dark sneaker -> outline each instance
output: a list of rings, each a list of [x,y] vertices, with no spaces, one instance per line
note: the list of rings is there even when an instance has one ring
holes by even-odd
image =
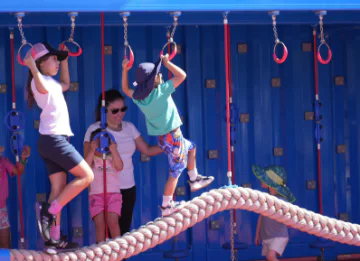
[[[178,202],[176,201],[171,201],[169,205],[165,207],[160,206],[160,207],[162,214],[163,217],[171,215],[172,213],[180,211],[185,205],[185,201]]]
[[[54,215],[48,212],[48,210],[50,206],[50,204],[46,203],[42,203],[36,202],[35,208],[36,210],[36,214],[38,226],[41,235],[44,241],[49,241],[50,239],[50,229],[55,221],[56,219],[56,215]]]
[[[45,242],[45,252],[51,255],[53,255],[64,252],[69,252],[77,250],[79,247],[78,243],[74,242],[69,242],[66,237],[62,235],[60,239],[61,240],[55,241],[51,239],[49,241]]]
[[[203,188],[207,186],[214,181],[214,177],[210,176],[203,176],[199,174],[198,174],[195,180],[194,181],[188,180],[189,185],[190,183],[191,192],[194,192]]]

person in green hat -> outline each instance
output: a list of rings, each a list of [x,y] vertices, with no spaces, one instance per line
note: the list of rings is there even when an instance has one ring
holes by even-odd
[[[279,256],[282,256],[289,240],[288,229],[286,225],[281,223],[266,216],[262,216],[260,215],[257,223],[255,244],[259,245],[261,240],[263,245],[262,252],[262,256],[265,256],[267,261],[277,261]],[[273,165],[263,168],[256,165],[252,165],[252,170],[254,174],[261,182],[262,188],[267,188],[270,194],[278,198],[291,203],[295,202],[295,198],[294,196],[286,185],[287,179],[287,175],[285,169],[281,166]]]

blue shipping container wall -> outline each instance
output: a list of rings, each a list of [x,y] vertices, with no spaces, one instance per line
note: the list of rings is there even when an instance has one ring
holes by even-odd
[[[305,112],[313,111],[314,91],[313,52],[302,51],[302,43],[312,42],[312,27],[303,25],[278,25],[279,38],[287,45],[289,56],[284,64],[278,65],[272,59],[274,36],[271,26],[253,25],[231,26],[231,54],[233,89],[233,101],[238,106],[240,114],[249,114],[250,121],[242,124],[237,119],[235,154],[235,167],[236,185],[250,184],[254,189],[261,189],[260,184],[250,170],[253,163],[261,165],[282,164],[288,172],[288,186],[297,198],[295,204],[318,213],[317,190],[307,190],[307,181],[317,180],[317,156],[314,136],[315,122],[304,120]],[[323,142],[321,142],[324,204],[324,214],[336,218],[344,217],[353,223],[360,223],[359,192],[360,185],[359,174],[360,97],[359,78],[357,71],[360,66],[360,32],[356,27],[331,25],[325,27],[326,38],[333,51],[333,59],[329,65],[319,64],[319,78]],[[183,134],[197,143],[197,164],[199,172],[217,178],[207,190],[227,185],[227,165],[225,119],[225,79],[223,26],[179,26],[174,39],[181,46],[181,52],[173,61],[187,72],[187,80],[176,91],[173,97],[184,118]],[[94,110],[98,96],[101,92],[100,27],[76,27],[75,38],[83,48],[83,54],[77,58],[69,58],[71,82],[79,82],[79,91],[65,93],[70,113],[71,123],[75,135],[70,142],[82,153],[84,135],[87,128],[94,120]],[[32,147],[32,154],[22,179],[26,249],[42,249],[43,242],[37,230],[34,212],[34,204],[37,196],[49,195],[49,183],[44,164],[37,152],[38,130],[34,128],[34,121],[39,120],[40,109],[27,109],[24,88],[29,70],[15,62],[17,108],[25,113],[26,127],[22,134],[26,143]],[[167,156],[163,155],[151,158],[150,162],[141,162],[139,151],[133,156],[137,189],[137,199],[132,227],[136,228],[160,216],[159,207],[168,170]],[[222,248],[222,244],[230,240],[230,224],[228,211],[213,216],[179,235],[180,248],[190,248],[190,256],[186,260],[219,260],[231,254]],[[85,190],[65,208],[62,214],[61,228],[73,240],[83,245],[95,244],[95,227],[89,216],[88,194]],[[140,26],[129,28],[129,40],[135,54],[135,64],[145,61],[156,61],[161,48],[166,41],[166,28],[162,26]],[[112,46],[112,54],[105,56],[106,89],[121,89],[121,64],[123,56],[123,27],[105,27],[105,45]],[[249,249],[239,252],[239,260],[261,259],[261,246],[254,246],[256,224],[258,215],[244,211],[237,211],[237,238],[249,245]],[[0,84],[7,84],[7,93],[0,93],[0,110],[3,118],[11,108],[11,73],[9,31],[3,27],[0,31]],[[68,28],[47,27],[25,28],[26,39],[32,43],[46,40],[55,46],[68,37]],[[307,246],[317,238],[290,228],[290,242],[283,256],[288,257],[318,255]],[[12,236],[12,248],[18,248],[18,203],[16,179],[12,178],[9,183],[10,194],[8,204]],[[131,100],[127,98],[128,111],[124,119],[132,122],[150,144],[156,144],[156,139],[147,135],[144,117]],[[134,258],[132,260],[162,260],[163,251],[171,249],[172,239]],[[336,248],[327,251],[328,258],[335,258],[337,254],[359,252],[357,248],[337,243]],[[10,132],[3,126],[0,138],[0,144],[6,147],[5,155],[14,161],[9,146]],[[178,186],[186,186],[186,196],[177,196],[181,200],[189,200],[202,192],[191,193],[186,182],[186,170],[181,177]],[[218,230],[210,230],[210,222],[214,220],[219,220],[221,225]],[[208,150],[218,150],[218,159],[208,159]],[[335,76],[344,76],[344,86],[335,85]],[[275,157],[272,150],[278,147],[283,148],[283,156]],[[215,79],[216,88],[206,88],[206,80]],[[15,35],[15,51],[20,45],[20,37],[17,29]],[[337,154],[337,145],[346,145],[346,153]],[[238,52],[238,44],[247,44],[247,52]],[[280,87],[272,87],[272,78],[280,78]],[[73,236],[74,228],[82,228],[82,236]],[[134,67],[130,72],[130,83],[134,81]],[[162,69],[166,79],[167,71]]]

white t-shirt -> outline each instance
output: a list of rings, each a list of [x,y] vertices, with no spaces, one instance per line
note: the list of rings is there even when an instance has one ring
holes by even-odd
[[[104,193],[103,180],[104,182],[103,175],[103,161],[102,157],[100,157],[94,156],[94,158],[93,165],[91,166],[94,173],[94,179],[90,186],[90,190],[89,195],[96,194],[100,194]],[[114,166],[113,168],[112,158],[111,156],[107,156],[106,163],[106,175],[107,193],[119,193],[120,181],[118,175],[119,177],[119,172],[115,170]]]
[[[119,178],[120,189],[127,189],[135,186],[134,172],[134,168],[132,160],[132,157],[136,150],[136,146],[135,141],[140,135],[139,131],[136,128],[133,124],[129,122],[123,121],[122,124],[122,131],[114,131],[108,128],[107,127],[107,131],[113,135],[115,140],[117,144],[118,151],[123,162],[123,169],[118,176]],[[87,130],[85,135],[84,142],[90,142],[90,137],[92,132],[99,128],[100,128],[100,122],[96,122],[89,126]]]
[[[40,93],[36,88],[34,78],[31,82],[31,88],[34,95],[35,100],[37,104],[42,110],[40,117],[40,121],[39,132],[44,135],[60,135],[73,136],[72,130],[71,130],[68,110],[66,102],[62,91],[62,87],[59,82],[54,79],[50,76],[43,75],[43,77],[46,82],[45,84],[48,91],[48,93],[44,94]]]

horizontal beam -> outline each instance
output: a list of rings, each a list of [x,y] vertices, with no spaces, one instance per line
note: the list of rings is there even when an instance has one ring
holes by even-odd
[[[26,13],[23,19],[23,25],[25,28],[31,26],[70,26],[70,20],[66,12],[56,13]],[[166,12],[132,12],[128,20],[129,26],[157,25],[162,26],[170,26],[173,22],[172,17]],[[183,25],[219,25],[223,24],[222,12],[183,12],[178,21],[180,26]],[[252,25],[260,24],[265,25],[271,25],[272,21],[267,12],[230,12],[228,15],[229,25],[239,24]],[[301,24],[310,25],[317,24],[319,20],[313,11],[301,11],[297,12],[291,11],[284,12],[277,16],[277,24]],[[360,11],[328,11],[324,19],[324,26],[331,24],[360,24]],[[79,12],[76,22],[76,26],[100,26],[100,13],[93,13]],[[17,27],[17,20],[14,14],[6,13],[0,13],[0,27]],[[105,26],[120,26],[124,23],[118,12],[105,13]]]
[[[2,0],[0,4],[0,10],[4,12],[18,12],[22,11],[35,12],[66,12],[70,11],[87,12],[97,12],[102,11],[106,12],[119,11],[220,11],[260,11],[281,10],[360,10],[360,2],[352,0],[221,0],[184,0],[180,1],[158,0],[92,0],[83,1],[65,0],[58,1],[48,0],[36,1],[38,0],[10,0],[12,1]]]

